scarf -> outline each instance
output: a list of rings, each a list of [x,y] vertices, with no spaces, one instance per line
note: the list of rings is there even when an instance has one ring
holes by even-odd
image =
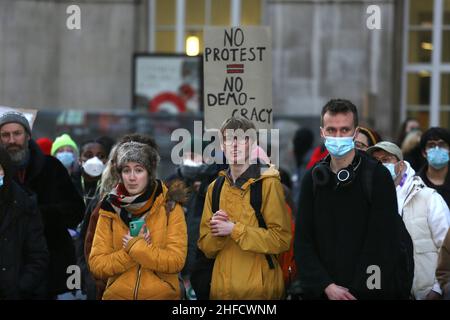
[[[154,183],[150,185],[141,193],[133,196],[129,195],[126,189],[122,183],[119,183],[108,195],[106,200],[109,202],[116,213],[119,214],[123,221],[128,225],[130,221],[135,220],[141,218],[145,219],[144,214],[149,212],[152,206],[157,188],[158,184]]]

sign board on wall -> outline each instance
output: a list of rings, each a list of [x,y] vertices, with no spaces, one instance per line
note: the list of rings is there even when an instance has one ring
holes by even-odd
[[[133,86],[132,90],[133,98],[132,105],[134,109],[147,110],[150,112],[167,112],[172,114],[176,114],[186,112],[197,112],[201,110],[201,65],[202,61],[200,56],[191,57],[186,55],[166,54],[136,54],[134,57],[134,63]]]

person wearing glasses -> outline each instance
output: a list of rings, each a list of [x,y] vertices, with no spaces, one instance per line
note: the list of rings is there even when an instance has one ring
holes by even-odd
[[[208,258],[215,258],[211,282],[210,299],[232,300],[241,299],[266,300],[283,298],[285,290],[282,270],[276,256],[289,249],[292,235],[289,217],[285,203],[279,172],[272,166],[251,160],[253,151],[257,143],[255,125],[250,121],[241,117],[232,117],[225,121],[220,130],[223,139],[221,146],[230,168],[219,173],[219,177],[208,187],[200,227],[199,247]],[[255,210],[254,201],[259,194],[260,211],[265,227],[259,223]],[[219,189],[215,186],[220,181],[223,186]],[[217,199],[216,208],[212,202]]]
[[[420,141],[420,147],[424,158],[426,158],[427,162],[423,168],[418,173],[426,185],[431,188],[435,189],[444,199],[449,207],[450,205],[450,178],[448,162],[449,163],[450,134],[449,130],[438,127],[432,127],[423,134]]]
[[[414,263],[415,267],[412,293],[415,299],[421,300],[425,299],[432,300],[441,298],[442,292],[435,274],[438,261],[438,255],[449,227],[450,219],[450,213],[447,205],[440,194],[425,185],[420,177],[415,175],[415,171],[408,162],[403,160],[403,156],[399,147],[392,142],[382,141],[366,151],[383,164],[389,171],[396,187],[398,207],[398,211],[404,222],[413,242],[414,250]]]

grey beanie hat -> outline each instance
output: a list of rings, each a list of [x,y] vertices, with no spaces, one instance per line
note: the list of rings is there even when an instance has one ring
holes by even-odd
[[[23,126],[26,132],[31,136],[31,130],[30,125],[28,121],[25,116],[21,113],[16,111],[8,111],[0,115],[0,128],[4,125],[10,123],[17,123]]]
[[[156,167],[159,161],[159,155],[157,151],[149,146],[145,144],[137,142],[132,141],[123,144],[118,147],[117,152],[117,162],[116,166],[119,173],[121,172],[126,163],[131,162],[135,162],[141,164],[148,172],[150,177],[155,178],[156,172]]]

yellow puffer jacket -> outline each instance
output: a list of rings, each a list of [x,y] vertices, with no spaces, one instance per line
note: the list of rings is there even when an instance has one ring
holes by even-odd
[[[151,299],[180,299],[180,292],[178,274],[184,266],[187,252],[187,231],[184,213],[182,207],[178,204],[173,205],[169,214],[166,210],[167,188],[162,183],[162,191],[156,198],[146,218],[146,225],[150,232],[151,240],[150,246],[142,237],[132,238],[124,250],[122,240],[129,230],[118,214],[100,209],[100,215],[96,229],[89,261],[90,270],[96,278],[107,280],[107,286],[103,296],[103,300],[136,299],[142,300]]]
[[[215,237],[210,233],[209,222],[212,216],[211,199],[214,182],[209,186],[205,202],[200,228],[199,248],[210,258],[216,258],[213,271],[210,295],[210,299],[282,299],[284,294],[284,286],[282,270],[275,256],[289,249],[291,237],[292,237],[289,217],[285,204],[284,195],[278,171],[272,167],[267,170],[257,179],[250,178],[240,188],[232,185],[230,180],[224,171],[219,174],[226,177],[220,196],[219,208],[227,213],[231,221],[236,223],[230,236],[222,237]],[[259,179],[262,179],[262,204],[261,211],[268,229],[259,228],[255,213],[250,203],[250,185]],[[264,254],[270,254],[276,268],[270,269]]]

